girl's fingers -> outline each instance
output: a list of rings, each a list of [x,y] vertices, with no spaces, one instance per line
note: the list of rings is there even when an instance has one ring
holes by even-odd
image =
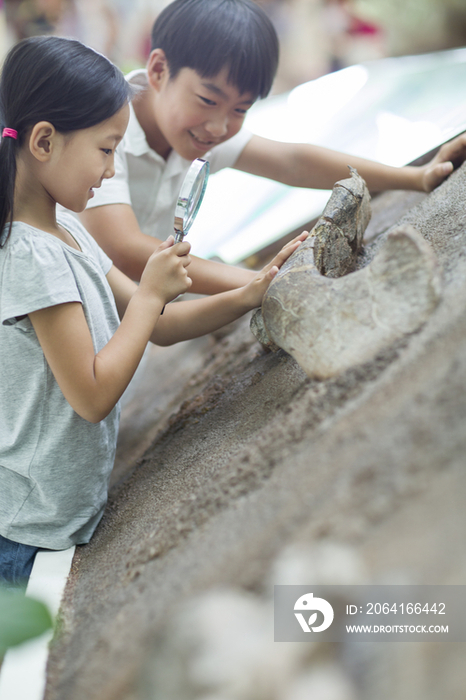
[[[171,234],[167,239],[160,244],[157,249],[157,252],[167,249],[173,246],[174,242],[174,238]]]
[[[305,239],[300,237],[304,234],[299,234],[301,235],[286,245],[275,257],[269,265],[281,267],[283,264],[299,246]]]
[[[307,231],[303,231],[291,241],[289,242],[292,244],[293,244],[298,241],[302,242],[303,241],[309,236],[309,232]]]
[[[307,231],[303,231],[303,232],[287,243],[281,250],[277,255],[276,258],[283,255],[283,254],[287,256],[285,259],[295,251],[301,242],[302,243],[307,238],[309,234]],[[272,265],[274,262],[272,260]]]
[[[190,251],[191,247],[190,243],[186,241],[183,241],[177,244],[176,245],[176,254],[181,257],[187,255]]]

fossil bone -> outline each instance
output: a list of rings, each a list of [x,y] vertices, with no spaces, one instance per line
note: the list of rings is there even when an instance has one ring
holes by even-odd
[[[349,167],[350,177],[336,183],[331,196],[321,216],[312,231],[315,237],[314,248],[315,264],[320,273],[328,277],[337,278],[355,270],[358,252],[359,254],[365,230],[371,217],[370,196],[365,182],[353,167]]]
[[[372,359],[382,348],[403,336],[420,328],[438,304],[441,285],[436,256],[430,246],[412,226],[403,226],[389,234],[385,245],[371,263],[361,270],[337,279],[331,279],[320,274],[312,260],[312,235],[308,244],[292,265],[278,274],[265,295],[262,307],[266,331],[273,342],[293,356],[309,376],[320,379],[331,377],[355,365]]]
[[[294,265],[299,256],[300,264],[315,263],[320,272],[329,277],[339,277],[353,271],[356,265],[357,256],[361,247],[364,233],[371,216],[369,192],[365,182],[353,167],[349,166],[350,177],[336,183],[329,200],[321,216],[312,230],[313,240],[305,242],[283,267],[282,272]],[[253,314],[251,321],[251,331],[262,345],[275,352],[280,348],[270,339],[265,327],[261,308]],[[308,247],[313,247],[313,251],[308,251]]]
[[[370,217],[369,193],[363,179],[351,168],[351,177],[336,184],[329,202],[309,237],[283,266],[269,287],[260,310],[252,318],[251,329],[260,342],[273,350],[282,348],[294,357],[310,377],[322,379],[337,375],[348,368],[372,359],[383,348],[408,333],[416,331],[423,325],[438,303],[441,291],[441,279],[435,254],[429,245],[412,226],[400,227],[388,236],[384,247],[368,266],[353,273],[365,230]]]

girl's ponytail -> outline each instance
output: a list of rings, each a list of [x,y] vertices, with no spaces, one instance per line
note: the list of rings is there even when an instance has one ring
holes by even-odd
[[[4,245],[11,229],[13,212],[13,205],[16,174],[16,154],[17,146],[16,139],[9,136],[4,136],[0,142],[0,248]],[[10,226],[6,236],[2,235],[3,229],[9,220]]]

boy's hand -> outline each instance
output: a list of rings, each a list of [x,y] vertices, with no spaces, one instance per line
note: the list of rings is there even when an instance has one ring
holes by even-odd
[[[191,262],[189,252],[191,247],[189,242],[184,241],[175,245],[173,236],[170,236],[166,241],[162,243],[149,259],[141,277],[140,289],[154,295],[165,304],[171,301],[181,294],[185,293],[192,286],[192,281],[187,272],[187,268]]]
[[[246,304],[252,309],[259,307],[262,303],[263,297],[270,283],[276,275],[283,264],[290,256],[309,235],[307,231],[303,231],[301,234],[285,245],[272,261],[261,270],[252,281],[243,288]]]
[[[466,158],[466,134],[463,134],[442,146],[434,158],[425,166],[421,166],[422,178],[422,189],[427,192],[430,192],[438,186],[450,175],[453,170],[463,163]]]

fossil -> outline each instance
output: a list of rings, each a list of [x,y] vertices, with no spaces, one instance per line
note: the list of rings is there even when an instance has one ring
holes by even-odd
[[[350,167],[351,177],[336,183],[333,189],[332,194],[323,212],[312,231],[315,237],[314,248],[315,264],[320,273],[328,277],[337,278],[354,271],[358,254],[361,248],[364,233],[371,218],[370,197],[366,184],[354,168]]]
[[[310,377],[322,379],[334,376],[354,365],[368,361],[386,346],[408,333],[416,331],[423,325],[438,303],[441,295],[441,277],[436,257],[431,247],[412,226],[402,226],[390,233],[385,244],[369,265],[358,271],[354,271],[364,232],[370,217],[369,195],[365,183],[352,168],[351,177],[336,184],[326,208],[308,238],[282,267],[265,294],[262,307],[253,317],[250,328],[260,341],[271,349],[281,348],[293,356]]]

